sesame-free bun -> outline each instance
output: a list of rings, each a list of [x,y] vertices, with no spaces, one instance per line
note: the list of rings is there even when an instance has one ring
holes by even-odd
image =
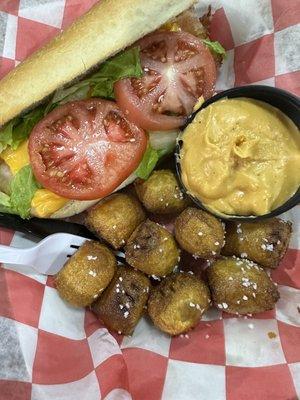
[[[149,1],[141,0],[103,0],[94,6],[91,10],[76,21],[66,30],[19,65],[0,81],[0,126],[27,110],[32,108],[56,90],[66,84],[71,82],[107,59],[133,43],[145,35],[153,31],[172,18],[176,16],[193,4],[195,0],[153,0]]]

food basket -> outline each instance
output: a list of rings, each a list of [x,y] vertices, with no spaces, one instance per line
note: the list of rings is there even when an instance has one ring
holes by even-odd
[[[172,338],[158,331],[146,318],[142,318],[131,338],[109,332],[89,310],[72,308],[61,300],[54,287],[52,278],[36,274],[30,270],[3,264],[0,271],[0,400],[123,400],[127,399],[142,400],[295,400],[300,398],[300,207],[296,206],[281,217],[293,222],[293,235],[286,255],[278,268],[272,272],[272,277],[277,284],[281,297],[274,310],[253,316],[237,318],[211,308],[196,328],[187,334]],[[213,13],[211,32],[212,39],[220,41],[227,51],[218,79],[216,90],[221,91],[235,86],[254,84],[277,86],[300,96],[300,0],[202,0],[196,5],[200,17],[211,4]],[[0,0],[0,73],[1,77],[93,5],[96,0]],[[0,229],[0,243],[24,248],[32,245],[32,239],[22,234]]]

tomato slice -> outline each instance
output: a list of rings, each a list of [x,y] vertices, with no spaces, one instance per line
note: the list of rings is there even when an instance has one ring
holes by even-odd
[[[205,99],[213,94],[216,78],[216,68],[214,60],[210,52],[200,39],[186,32],[174,32],[158,31],[140,40],[137,44],[141,50],[141,63],[145,74],[140,78],[129,78],[118,81],[114,87],[115,94],[117,102],[128,118],[143,128],[149,130],[170,130],[182,126],[185,121],[185,117],[191,113],[199,97],[203,95]]]
[[[96,99],[68,103],[54,110],[35,126],[30,136],[29,143],[29,155],[35,177],[43,186],[57,194],[70,199],[89,200],[101,198],[109,194],[115,189],[136,169],[140,162],[147,145],[147,138],[145,132],[133,123],[127,120],[122,112],[114,102]]]

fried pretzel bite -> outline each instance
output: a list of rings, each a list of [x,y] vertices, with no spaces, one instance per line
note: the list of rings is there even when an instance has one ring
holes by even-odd
[[[292,226],[290,222],[286,222],[278,218],[269,219],[251,223],[247,222],[230,222],[226,223],[225,247],[222,250],[222,254],[229,256],[235,255],[236,256],[249,259],[259,264],[263,267],[276,268],[285,254],[287,250],[291,235],[292,230]]]
[[[164,228],[156,223],[149,220],[147,220],[138,226],[129,239],[127,244],[125,247],[125,254],[126,262],[133,267],[140,270],[149,275],[154,275],[158,277],[164,276],[172,272],[179,259],[180,252],[172,235]]]
[[[228,257],[217,261],[207,269],[208,281],[212,296],[213,301],[216,307],[228,313],[243,314],[253,314],[273,309],[280,296],[278,291],[275,285],[267,274],[264,269],[251,261],[244,259],[232,258]]]
[[[123,247],[132,233],[136,228],[146,217],[144,212],[138,200],[128,194],[122,193],[117,193],[110,196],[102,202],[89,210],[88,210],[85,222],[88,229],[95,233],[98,237],[103,239],[116,249]]]
[[[120,266],[110,284],[99,299],[92,306],[92,310],[106,326],[109,329],[116,331],[120,334],[131,335],[133,332],[136,325],[144,313],[150,289],[150,281],[144,274],[129,267]]]
[[[87,240],[71,258],[66,263],[55,278],[55,285],[61,297],[74,306],[83,307],[90,305],[102,292],[108,285],[113,277],[116,267],[116,260],[114,254],[106,246],[95,241],[89,241]]]
[[[202,316],[207,310],[210,304],[210,293],[208,287],[203,281],[196,277],[187,273],[175,273],[162,280],[159,285],[152,289],[150,295],[148,302],[148,313],[154,324],[161,330],[171,335],[177,335],[186,332],[197,325]]]

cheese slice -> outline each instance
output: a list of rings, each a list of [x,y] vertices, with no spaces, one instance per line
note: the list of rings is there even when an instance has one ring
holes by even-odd
[[[67,203],[71,200],[62,197],[46,189],[38,189],[35,193],[31,203],[34,215],[41,218],[45,218],[49,217],[54,213],[60,209]],[[17,174],[18,171],[30,163],[29,155],[28,150],[28,139],[19,146],[17,150],[13,150],[12,148],[8,148],[0,154],[0,158],[2,158],[9,167],[13,175]]]
[[[0,154],[0,156],[10,168],[11,171],[14,176],[20,169],[21,169],[25,166],[29,164],[30,164],[30,162],[28,150],[28,140],[26,140],[15,150],[14,150],[10,147],[9,147]]]
[[[71,200],[62,197],[46,189],[38,189],[35,193],[31,204],[34,211],[34,215],[35,215],[41,218],[45,218],[50,217],[54,213],[60,209],[67,203]]]

